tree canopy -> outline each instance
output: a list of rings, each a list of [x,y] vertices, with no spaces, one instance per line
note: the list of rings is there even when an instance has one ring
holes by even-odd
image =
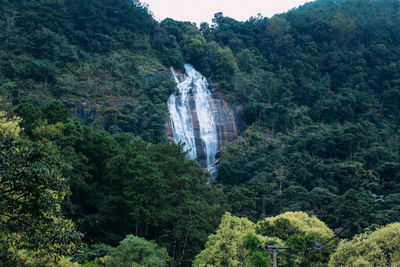
[[[400,223],[394,223],[378,229],[376,231],[357,235],[353,239],[341,241],[335,253],[331,255],[329,266],[395,266],[399,263],[400,255],[399,251],[400,251],[399,237],[400,233]]]

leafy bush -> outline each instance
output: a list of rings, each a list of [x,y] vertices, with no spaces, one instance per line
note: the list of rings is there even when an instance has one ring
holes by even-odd
[[[137,266],[150,267],[163,267],[167,265],[168,254],[166,248],[161,248],[154,242],[150,241],[146,241],[145,239],[137,237],[133,235],[128,235],[125,239],[121,241],[119,246],[111,251],[108,258],[106,260],[106,267],[115,267],[119,266],[124,267],[133,267]]]
[[[400,223],[394,223],[381,228],[373,232],[365,233],[356,236],[351,240],[343,240],[332,255],[329,264],[330,267],[339,266],[397,266],[400,261]]]

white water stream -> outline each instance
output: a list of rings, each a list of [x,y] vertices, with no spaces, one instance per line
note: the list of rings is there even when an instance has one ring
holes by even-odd
[[[199,155],[205,154],[206,167],[213,175],[215,171],[214,161],[216,153],[218,149],[218,135],[214,115],[210,107],[212,98],[208,86],[207,80],[189,64],[185,64],[186,75],[182,78],[178,76],[172,67],[171,70],[177,84],[178,92],[173,94],[169,97],[168,104],[169,111],[172,125],[173,137],[176,143],[180,142],[185,143],[185,149],[189,150],[188,157],[192,159],[198,159]],[[194,131],[198,123],[198,131]],[[193,111],[193,106],[195,107]]]

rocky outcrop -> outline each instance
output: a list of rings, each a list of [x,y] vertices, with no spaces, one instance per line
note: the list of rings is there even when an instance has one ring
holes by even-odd
[[[100,107],[98,106],[85,103],[78,103],[76,104],[76,108],[74,114],[74,115],[82,121],[85,122],[90,118],[96,118],[102,115],[101,114],[100,111],[99,113]]]
[[[242,117],[242,111],[241,107],[232,103],[226,102],[223,98],[223,94],[217,91],[213,93],[213,102],[211,106],[213,110],[216,121],[217,128],[218,132],[218,138],[219,148],[218,152],[216,156],[218,158],[220,153],[227,144],[236,138],[239,134],[243,132],[245,127]]]
[[[71,108],[73,108],[73,114],[82,121],[86,122],[89,120],[94,120],[99,118],[106,117],[114,116],[118,114],[118,110],[122,108],[127,105],[138,107],[140,107],[140,105],[136,103],[135,99],[125,98],[126,99],[118,98],[114,98],[112,99],[105,99],[94,101],[84,101],[78,102],[74,104],[70,104]]]

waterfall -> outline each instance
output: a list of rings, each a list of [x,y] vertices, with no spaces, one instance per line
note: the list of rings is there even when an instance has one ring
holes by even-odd
[[[208,84],[206,78],[199,73],[190,64],[185,64],[186,75],[179,77],[172,67],[171,71],[177,84],[178,92],[173,94],[169,97],[168,104],[172,127],[173,137],[176,143],[180,142],[185,143],[185,150],[188,150],[188,157],[192,159],[196,159],[209,171],[214,174],[216,169],[214,163],[216,153],[218,149],[218,135],[214,115],[211,108],[212,102],[211,92],[208,89]]]

